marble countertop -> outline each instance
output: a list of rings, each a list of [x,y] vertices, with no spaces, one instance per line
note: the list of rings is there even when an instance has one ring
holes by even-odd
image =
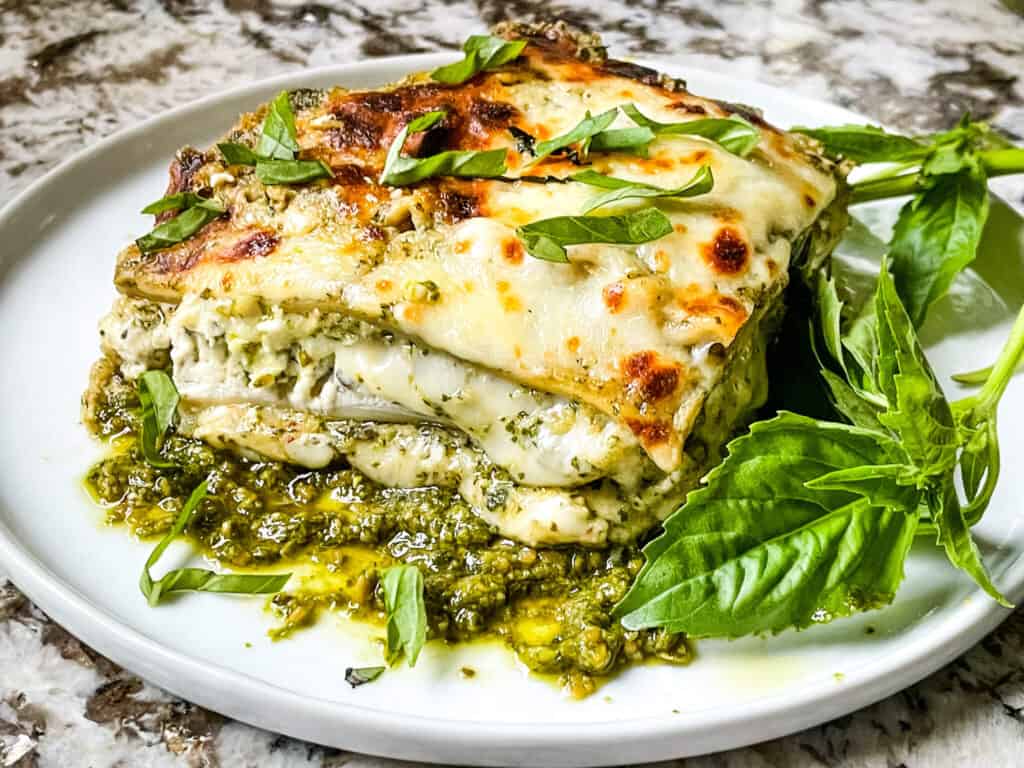
[[[790,87],[804,95],[839,103],[907,131],[947,128],[966,110],[1024,138],[1024,19],[995,0],[906,2],[882,0],[864,2],[703,0],[613,0],[533,3],[525,0],[397,0],[329,3],[264,0],[96,0],[27,2],[0,0],[0,204],[64,158],[118,129],[191,99],[253,80],[309,66],[353,62],[367,57],[457,47],[465,36],[507,17],[532,18],[540,12],[600,31],[616,54],[675,56],[687,64]],[[262,766],[333,766],[397,768],[397,763],[313,746],[235,723],[157,690],[93,652],[41,613],[0,574],[0,766]],[[874,768],[1019,764],[1024,734],[1024,608],[963,657],[912,688],[854,714],[789,737],[716,756],[679,761],[679,765],[732,767],[860,766]],[[1024,183],[1006,183],[998,190],[1018,206],[1024,205]]]

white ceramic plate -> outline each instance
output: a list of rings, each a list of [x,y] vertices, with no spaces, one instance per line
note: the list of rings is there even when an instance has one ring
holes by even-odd
[[[375,86],[452,59],[448,54],[397,58],[305,72],[262,82],[174,110],[95,145],[42,179],[0,213],[0,555],[16,584],[55,619],[116,662],[183,697],[243,721],[320,743],[400,758],[464,763],[562,766],[620,764],[676,757],[743,745],[820,723],[889,695],[948,662],[988,632],[1006,615],[926,541],[914,548],[897,602],[882,611],[802,632],[735,642],[700,642],[697,661],[686,668],[652,665],[628,670],[583,702],[567,700],[553,685],[527,676],[503,648],[474,646],[454,651],[429,646],[416,668],[391,671],[372,685],[353,690],[341,679],[346,666],[379,663],[371,631],[335,618],[280,644],[266,638],[272,621],[261,599],[198,595],[149,609],[137,589],[138,572],[150,548],[104,526],[79,481],[100,450],[79,422],[79,398],[91,363],[98,355],[96,324],[114,297],[111,279],[116,250],[151,224],[137,209],[163,192],[168,160],[181,144],[208,145],[243,112],[285,87]],[[1006,208],[996,205],[987,242],[976,268],[934,312],[924,334],[939,375],[991,363],[1008,325],[1009,311],[1024,301],[1024,236],[1020,222]],[[996,582],[1012,599],[1024,596],[1024,532],[1016,521],[1024,480],[1024,387],[1015,380],[1005,397],[1001,415],[1004,478],[978,535]],[[695,92],[760,106],[779,125],[841,123],[859,116],[769,87],[653,61],[652,66],[686,77]],[[880,245],[860,227],[844,249],[852,264],[874,271],[862,258]],[[861,212],[883,238],[898,205],[888,202]],[[479,672],[472,680],[462,679],[458,669],[467,663]]]

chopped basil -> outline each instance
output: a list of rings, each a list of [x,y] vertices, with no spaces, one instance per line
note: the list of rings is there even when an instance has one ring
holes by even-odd
[[[344,678],[346,682],[350,684],[352,688],[356,688],[360,686],[374,681],[380,677],[387,668],[383,666],[373,666],[369,667],[355,668],[350,667],[346,669]]]
[[[292,160],[299,149],[294,118],[291,108],[287,91],[282,91],[270,104],[262,126],[260,138],[255,151],[259,157],[273,159]]]
[[[403,653],[410,667],[414,666],[426,639],[427,621],[424,597],[424,584],[422,575],[415,565],[397,565],[383,571],[380,578],[387,617],[386,636],[386,647],[388,663],[394,663]]]
[[[180,399],[179,394],[172,380],[163,370],[151,370],[143,373],[137,383],[137,391],[142,409],[140,437],[140,447],[147,462],[155,467],[171,467],[175,464],[162,458],[159,452],[159,443],[173,422]]]
[[[569,261],[565,246],[592,243],[625,244],[640,244],[656,240],[672,232],[672,226],[665,214],[655,208],[648,208],[620,216],[562,216],[537,221],[517,228],[517,234],[530,255],[543,260],[565,263]]]
[[[710,167],[705,165],[700,167],[691,179],[679,188],[666,189],[652,185],[604,175],[591,170],[586,170],[570,176],[571,180],[609,190],[590,199],[581,210],[584,214],[602,206],[625,199],[640,198],[671,198],[692,197],[710,192],[713,187],[714,181]]]
[[[739,156],[745,156],[751,152],[760,140],[760,134],[757,128],[741,118],[708,118],[676,123],[660,123],[645,116],[632,104],[622,105],[622,110],[637,124],[648,128],[658,135],[697,135],[716,142],[728,151]]]
[[[181,242],[187,239],[211,222],[224,214],[225,210],[218,201],[212,199],[198,198],[198,202],[187,208],[176,216],[153,229],[150,233],[137,239],[136,244],[144,255]],[[147,208],[159,205],[162,201],[158,201]]]
[[[148,205],[140,211],[141,213],[155,215],[169,211],[176,210],[186,209],[205,202],[208,200],[193,192],[181,192],[166,196]]]
[[[252,166],[256,165],[260,157],[247,145],[236,142],[225,142],[217,144],[218,149],[226,162],[230,165],[247,165]]]
[[[462,48],[466,56],[460,61],[437,68],[431,73],[431,77],[436,81],[448,84],[461,84],[481,71],[496,68],[518,57],[527,44],[527,40],[518,40],[508,41],[503,38],[485,35],[474,35],[469,37]]]
[[[320,160],[272,160],[260,159],[256,165],[256,174],[260,181],[266,184],[295,184],[307,182],[322,178],[328,178],[333,176],[330,168]]]
[[[614,108],[596,116],[592,116],[588,111],[583,119],[569,131],[553,138],[536,143],[534,150],[534,159],[529,165],[533,165],[556,151],[566,148],[578,142],[585,142],[606,129],[615,120],[618,110]]]
[[[507,171],[506,160],[507,150],[503,149],[480,151],[448,151],[422,158],[413,158],[402,155],[401,151],[409,134],[429,130],[446,116],[446,110],[435,110],[415,118],[400,131],[389,149],[379,183],[390,186],[406,186],[429,178],[444,176],[490,178],[502,176]]]
[[[249,594],[268,594],[280,591],[290,578],[291,574],[260,575],[256,574],[220,574],[206,569],[186,568],[171,570],[155,582],[149,572],[173,540],[182,533],[190,519],[207,495],[209,481],[203,481],[192,493],[171,528],[153,550],[146,562],[140,578],[140,588],[150,606],[156,606],[165,595],[173,592],[190,591]]]

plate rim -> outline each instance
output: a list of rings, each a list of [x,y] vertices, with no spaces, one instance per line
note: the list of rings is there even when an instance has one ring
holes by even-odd
[[[745,746],[798,731],[871,704],[921,680],[970,648],[1011,614],[974,590],[971,599],[953,610],[941,626],[954,625],[852,670],[833,692],[812,681],[794,691],[765,696],[724,717],[725,706],[688,714],[647,716],[623,721],[599,720],[582,723],[500,723],[398,714],[300,694],[213,662],[200,660],[165,646],[120,620],[56,575],[18,540],[5,521],[0,517],[0,559],[13,583],[46,613],[116,663],[184,699],[258,727],[373,755],[432,762],[473,763],[490,765],[531,764],[542,758],[552,765],[606,765],[631,760],[662,760]],[[455,60],[454,52],[392,56],[298,70],[216,92],[124,128],[79,151],[30,184],[0,209],[0,232],[13,225],[19,215],[65,175],[118,145],[229,98],[238,98],[316,77],[351,78],[391,67],[415,72]],[[637,57],[637,63],[708,80],[721,80],[769,93],[786,102],[809,109],[827,108],[857,121],[867,119],[852,111],[768,84],[693,67],[674,57]],[[1024,596],[1024,552],[1020,552],[999,573],[1006,593],[1014,602]],[[344,728],[342,744],[322,737],[328,726]],[[247,702],[266,702],[270,696],[276,705],[269,716]],[[3,271],[24,257],[16,253]],[[389,738],[400,732],[401,743]]]

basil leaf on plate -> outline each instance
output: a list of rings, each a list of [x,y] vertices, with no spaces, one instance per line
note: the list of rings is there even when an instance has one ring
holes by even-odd
[[[209,201],[209,198],[204,198],[193,192],[181,192],[166,196],[148,205],[140,211],[141,213],[148,214],[157,215],[168,211],[186,209]]]
[[[278,160],[260,159],[256,164],[256,175],[263,184],[297,184],[312,181],[317,179],[334,177],[331,170],[322,160]]]
[[[253,149],[244,144],[236,142],[223,142],[217,144],[218,149],[225,161],[230,165],[247,165],[252,166],[256,165],[260,158]]]
[[[143,373],[139,378],[137,384],[137,391],[141,407],[140,447],[147,462],[153,466],[164,468],[175,466],[174,464],[162,458],[159,451],[160,442],[172,424],[180,399],[179,394],[172,380],[163,370],[151,370]]]
[[[481,71],[494,69],[519,57],[527,43],[526,39],[509,41],[499,37],[484,35],[473,35],[468,38],[462,48],[465,54],[462,60],[435,69],[431,74],[433,80],[448,84],[461,84]]]
[[[604,193],[596,196],[587,201],[582,210],[584,214],[603,206],[626,199],[645,198],[678,198],[693,197],[710,192],[714,183],[713,175],[709,166],[701,166],[691,179],[681,186],[673,189],[667,189],[644,183],[631,181],[601,174],[591,170],[586,170],[570,176],[570,180],[609,190]]]
[[[247,594],[268,594],[280,591],[290,578],[291,574],[258,575],[254,574],[220,574],[206,569],[190,568],[171,570],[159,579],[153,580],[150,571],[173,540],[184,531],[186,525],[207,495],[209,482],[203,481],[192,493],[171,528],[153,550],[146,562],[140,577],[140,588],[150,606],[156,606],[165,595],[175,592],[188,591]]]
[[[519,227],[516,233],[530,255],[543,260],[565,263],[569,261],[565,246],[594,243],[621,244],[640,244],[656,240],[672,232],[672,226],[665,214],[655,208],[647,208],[619,216],[563,216],[540,220]]]
[[[261,134],[255,152],[260,157],[270,159],[292,160],[299,149],[296,131],[294,115],[291,109],[288,92],[282,90],[270,104],[261,129]]]
[[[879,127],[868,125],[847,124],[820,128],[795,127],[790,130],[810,136],[823,144],[827,154],[836,157],[845,157],[857,163],[894,162],[923,158],[930,151],[930,146],[908,137],[897,134],[890,133]]]
[[[344,679],[353,689],[372,682],[379,678],[387,668],[383,666],[372,666],[368,667],[355,668],[351,667],[345,669]]]
[[[392,186],[406,186],[429,178],[445,176],[489,178],[502,176],[507,171],[506,160],[507,150],[501,149],[478,151],[447,151],[422,158],[405,157],[401,152],[409,134],[431,129],[446,116],[446,110],[435,110],[415,118],[400,131],[389,149],[380,179],[381,184]]]
[[[414,665],[426,640],[427,620],[424,598],[424,584],[422,575],[417,567],[410,565],[398,565],[386,569],[381,573],[380,581],[387,616],[386,635],[386,650],[389,664],[394,663],[403,653],[410,667]]]
[[[649,128],[657,135],[696,135],[713,141],[731,153],[743,157],[750,153],[760,141],[760,133],[757,128],[741,118],[706,118],[676,123],[661,123],[645,116],[632,104],[626,104],[621,108],[629,118],[639,125]]]
[[[182,242],[225,213],[225,210],[217,200],[200,198],[201,202],[196,203],[173,218],[156,227],[149,233],[137,239],[136,244],[144,255]]]

